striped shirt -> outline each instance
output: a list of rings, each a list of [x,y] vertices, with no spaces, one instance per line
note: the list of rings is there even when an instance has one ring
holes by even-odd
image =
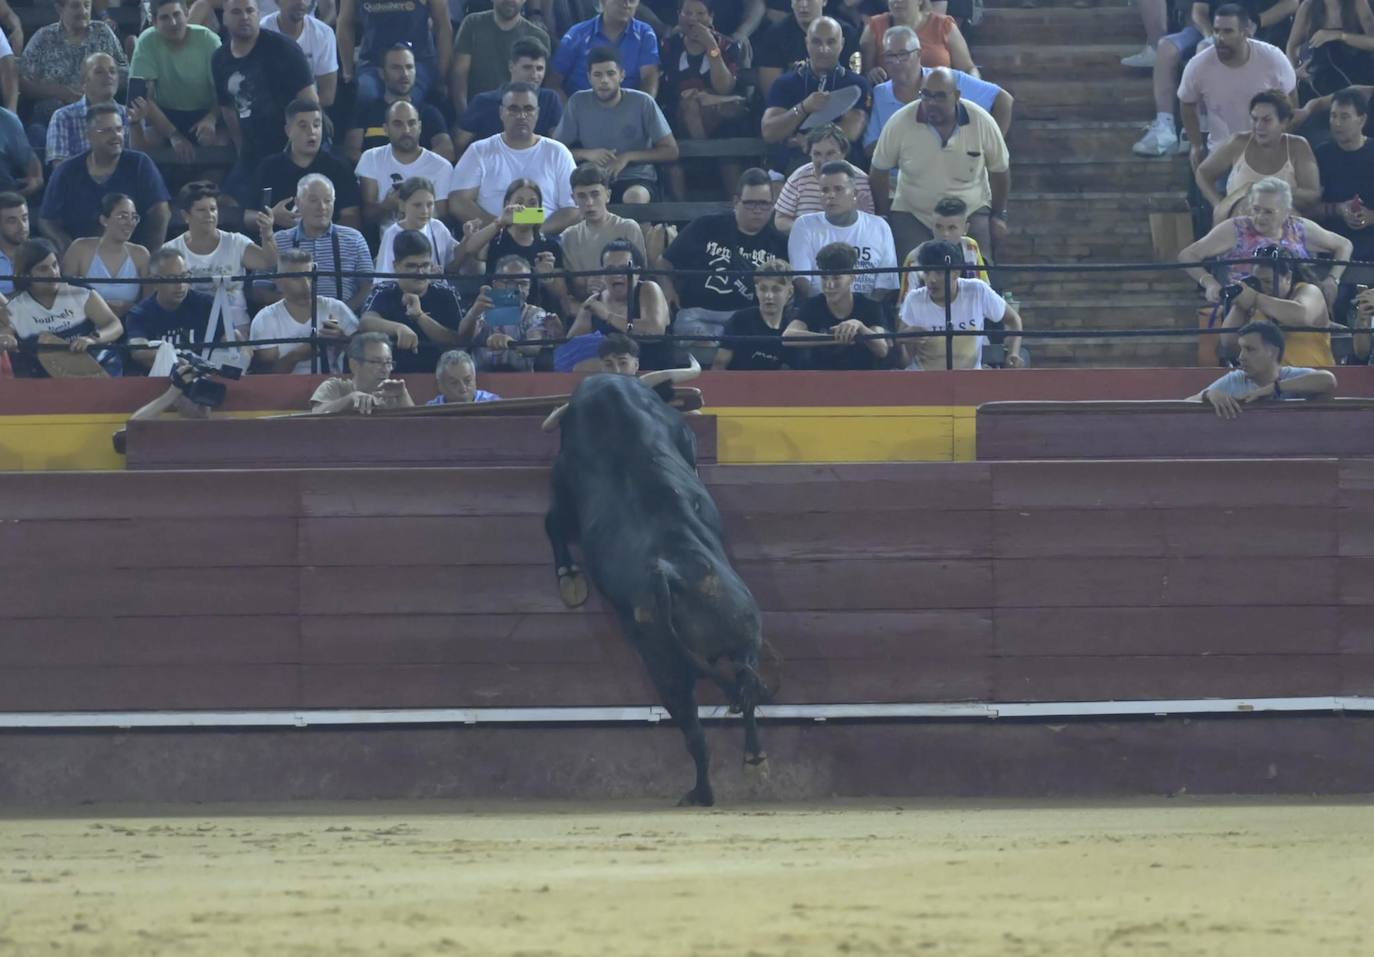
[[[318,295],[331,297],[349,303],[361,284],[370,281],[365,277],[342,276],[342,292],[334,274],[335,262],[333,237],[337,237],[340,262],[338,268],[344,271],[373,272],[373,261],[366,241],[359,231],[350,227],[333,224],[328,232],[313,238],[305,235],[301,226],[277,231],[274,236],[279,251],[298,248],[311,250],[319,273],[316,291]]]
[[[52,166],[81,153],[90,148],[86,127],[86,116],[89,104],[84,94],[79,100],[56,110],[50,118],[46,135],[45,164]],[[124,128],[124,147],[128,150],[130,143],[126,109],[123,105],[116,103]]]
[[[812,163],[806,163],[795,170],[787,179],[778,196],[775,206],[775,212],[795,219],[806,213],[825,211],[818,176]],[[859,210],[875,214],[874,203],[868,175],[855,169],[855,189]]]

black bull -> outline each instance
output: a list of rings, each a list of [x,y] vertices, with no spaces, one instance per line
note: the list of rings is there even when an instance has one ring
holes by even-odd
[[[696,782],[680,804],[713,805],[706,740],[698,715],[694,686],[704,676],[721,687],[732,708],[743,714],[746,767],[765,769],[754,710],[767,694],[758,671],[762,642],[760,613],[753,596],[726,558],[720,513],[696,472],[694,437],[680,413],[668,406],[650,386],[631,376],[599,374],[582,381],[566,407],[549,420],[561,425],[561,445],[552,472],[552,504],[545,520],[564,602],[573,607],[586,601],[587,586],[569,548],[578,543],[588,576],[616,613],[625,634],[643,660],[664,705],[684,735],[696,768]]]

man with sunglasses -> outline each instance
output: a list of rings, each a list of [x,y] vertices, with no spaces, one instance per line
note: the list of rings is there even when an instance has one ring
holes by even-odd
[[[918,245],[934,238],[935,205],[948,195],[963,200],[970,211],[969,232],[984,251],[993,252],[993,239],[1006,235],[1007,200],[1010,187],[1009,154],[1000,129],[988,111],[962,99],[952,70],[937,67],[923,78],[919,100],[898,110],[884,127],[874,150],[870,181],[878,213],[889,215],[899,261]],[[901,171],[895,194],[891,190],[891,171]]]
[[[704,274],[676,277],[666,274],[656,276],[670,304],[680,307],[673,325],[674,332],[684,335],[720,335],[733,313],[756,305],[752,272],[770,260],[787,258],[788,239],[771,224],[773,197],[768,173],[755,167],[742,173],[733,211],[699,217],[684,228],[655,265],[663,270],[703,270]],[[712,364],[717,343],[695,342],[688,345],[704,369]]]

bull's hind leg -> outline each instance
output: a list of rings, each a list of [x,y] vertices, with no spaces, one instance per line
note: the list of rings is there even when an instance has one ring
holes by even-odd
[[[586,578],[572,557],[571,542],[577,537],[577,523],[576,512],[560,481],[559,469],[554,467],[552,505],[545,518],[545,530],[553,551],[560,596],[566,607],[578,607],[588,599],[588,586]]]
[[[714,806],[714,795],[709,778],[709,754],[703,727],[700,722],[694,693],[695,675],[689,665],[673,652],[660,655],[643,654],[649,673],[665,707],[684,736],[687,748],[695,764],[695,785],[678,802],[679,806]],[[646,645],[640,644],[641,652]]]

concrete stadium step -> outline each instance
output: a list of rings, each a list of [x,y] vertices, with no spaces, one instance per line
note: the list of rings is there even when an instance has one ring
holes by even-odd
[[[1182,156],[1150,159],[1136,157],[1055,159],[1033,158],[1035,151],[1019,151],[1013,147],[1011,172],[1014,194],[1025,191],[1094,192],[1109,188],[1124,192],[1184,194],[1189,176],[1188,160]]]
[[[1148,119],[1087,120],[1083,119],[1021,119],[1015,116],[1008,138],[1008,144],[1014,156],[1020,153],[1038,152],[1046,157],[1136,157],[1130,150],[1143,134],[1148,124]]]
[[[1065,83],[1079,84],[1085,81],[1106,80],[1128,77],[1143,78],[1150,75],[1144,71],[1134,71],[1121,65],[1120,58],[1139,51],[1139,43],[1106,43],[1095,42],[1073,45],[1064,44],[1042,45],[1033,43],[977,46],[973,51],[975,59],[984,75],[1016,93],[1017,80],[1050,80],[1060,76]]]
[[[1106,9],[1119,10],[1124,17],[1139,22],[1139,15],[1135,10],[1132,0],[1101,0],[1094,7],[1083,9],[1072,7],[1072,0],[1038,0],[1037,9],[1068,10],[1080,14],[1097,9]],[[985,0],[985,23],[1007,11],[1022,9],[1022,0]]]
[[[1034,9],[1001,8],[989,13],[978,27],[967,30],[976,61],[984,46],[998,44],[1050,44],[1067,42],[1079,37],[1090,38],[1097,43],[1134,44],[1137,51],[1144,43],[1144,32],[1139,16],[1120,7],[1103,7],[1084,10],[1065,6]]]
[[[1200,306],[1202,300],[1194,284],[1183,271],[1076,272],[1054,272],[1020,273],[1008,268],[1002,275],[1002,284],[1027,301],[1075,301],[1115,299],[1120,296],[1131,296],[1156,301],[1169,301],[1184,308]]]
[[[1178,342],[1139,339],[1135,340],[1062,340],[1027,342],[1026,346],[1031,352],[1034,368],[1132,368],[1191,367],[1197,364],[1196,346],[1190,339]]]
[[[1141,73],[1145,71],[1127,71],[1123,69],[1122,79],[1104,79],[1086,83],[1077,83],[1067,79],[1018,80],[1007,87],[1016,99],[1016,121],[1028,119],[1055,120],[1108,120],[1121,121],[1138,119],[1142,123],[1147,122],[1153,114],[1153,98],[1148,74],[1143,77],[1131,77],[1130,72]],[[990,70],[987,78],[995,82],[1002,80]]]

